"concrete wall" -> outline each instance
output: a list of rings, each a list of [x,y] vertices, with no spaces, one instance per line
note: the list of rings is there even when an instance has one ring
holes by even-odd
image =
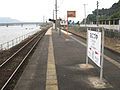
[[[106,29],[111,29],[120,31],[120,25],[99,25],[99,27],[104,27]],[[86,26],[88,27],[97,27],[97,25],[95,24],[90,24],[92,25],[88,24]],[[79,25],[82,27],[86,27],[85,26],[84,24]]]

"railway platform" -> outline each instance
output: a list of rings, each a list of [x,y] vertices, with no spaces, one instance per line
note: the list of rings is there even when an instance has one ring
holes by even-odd
[[[103,81],[100,81],[99,78],[99,67],[97,67],[90,59],[88,65],[85,64],[86,54],[86,46],[85,41],[78,37],[64,31],[61,31],[61,34],[59,31],[53,30],[50,28],[42,39],[37,46],[31,58],[30,58],[29,62],[24,71],[22,75],[18,81],[14,89],[15,90],[120,90],[120,68],[116,65],[108,61],[107,58],[104,58],[104,66],[103,71],[104,69],[103,76]]]

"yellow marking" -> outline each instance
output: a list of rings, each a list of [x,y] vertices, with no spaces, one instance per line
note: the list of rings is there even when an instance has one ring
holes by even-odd
[[[48,60],[47,67],[47,71],[46,84],[46,90],[58,90],[58,85],[57,81],[56,70],[54,56],[53,44],[52,39],[52,34],[51,29],[49,29],[47,35],[50,35],[49,42],[48,55]]]
[[[46,88],[46,90],[58,90],[58,89],[57,85],[47,85]]]

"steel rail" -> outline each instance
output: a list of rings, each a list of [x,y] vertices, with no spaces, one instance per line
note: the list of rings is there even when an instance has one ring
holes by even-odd
[[[44,33],[42,33],[42,34],[32,47],[22,60],[21,62],[17,67],[10,77],[9,77],[5,83],[2,87],[1,90],[4,90],[9,83],[10,81],[19,69],[24,62],[32,51],[42,38],[44,35]]]
[[[24,48],[31,42],[32,42],[32,40],[36,38],[36,37],[40,35],[40,33],[31,39],[30,40],[30,41],[25,44],[23,45],[25,46],[23,46],[12,55],[2,63],[0,64],[0,68],[3,66],[12,58]]]

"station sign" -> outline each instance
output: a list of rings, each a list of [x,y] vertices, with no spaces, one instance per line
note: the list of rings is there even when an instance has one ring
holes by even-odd
[[[76,11],[67,11],[67,17],[76,17]]]
[[[100,67],[101,67],[101,58],[100,60],[101,56],[101,32],[93,31],[88,30],[88,43],[87,54],[89,55],[87,55],[94,63]]]

